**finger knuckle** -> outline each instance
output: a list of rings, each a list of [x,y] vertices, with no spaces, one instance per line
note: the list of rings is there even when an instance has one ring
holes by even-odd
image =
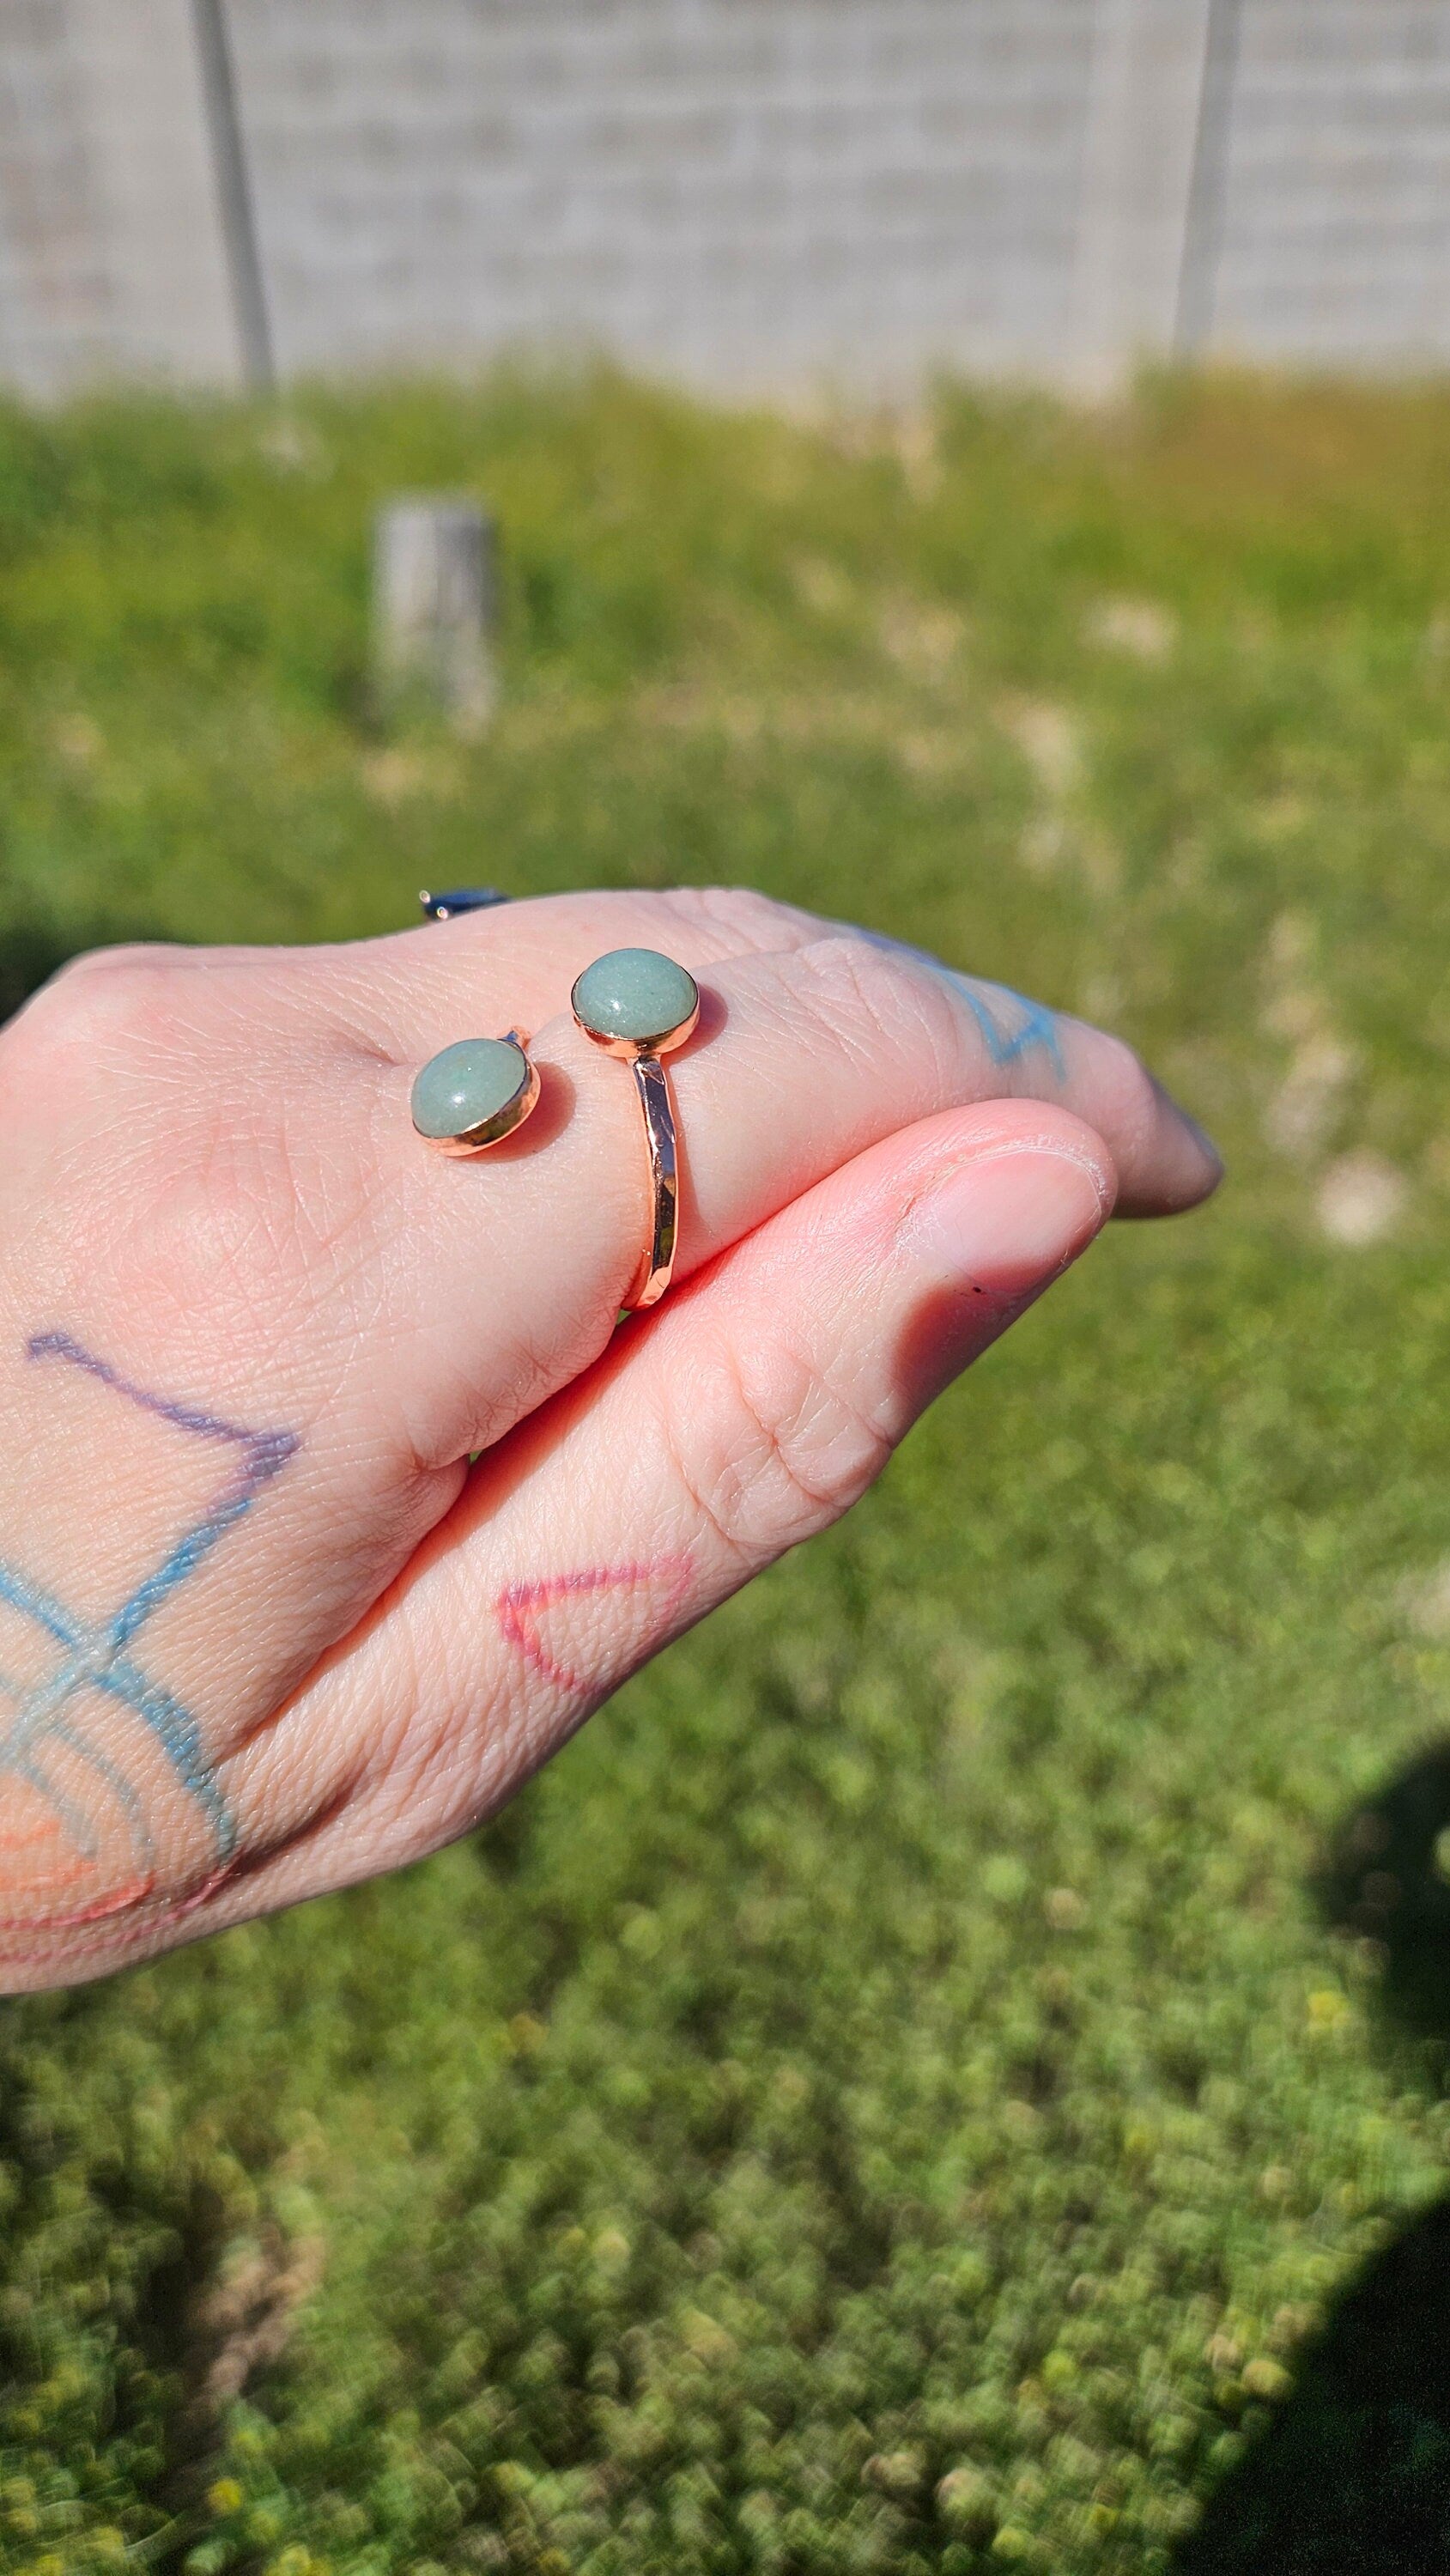
[[[674,917],[718,939],[722,933],[732,952],[770,952],[796,943],[801,916],[788,907],[746,886],[709,885],[672,889],[666,899]]]
[[[791,962],[793,984],[810,1007],[817,1024],[841,1052],[854,1060],[864,1054],[879,1057],[883,1041],[902,1056],[923,1061],[935,1089],[950,1090],[959,1083],[963,1067],[963,1042],[959,1015],[948,991],[927,972],[889,954],[861,935],[846,932],[809,944]]]
[[[65,962],[42,991],[53,995],[70,996],[152,987],[162,978],[173,976],[182,964],[177,950],[161,942],[135,941],[83,952]]]
[[[171,961],[165,949],[137,945],[87,953],[67,963],[30,1001],[4,1034],[11,1052],[45,1051],[60,1063],[73,1056],[92,1062],[113,1061],[117,1053],[153,1037],[168,1015],[161,999]]]
[[[33,997],[0,1034],[0,1114],[13,1132],[58,1137],[74,1128],[93,1129],[103,1102],[108,1118],[117,1114],[117,1084],[131,1067],[156,1053],[165,1021],[155,990],[160,979],[130,952],[103,952],[74,961]]]
[[[1099,1116],[1111,1129],[1117,1149],[1130,1155],[1145,1146],[1157,1118],[1159,1094],[1154,1080],[1133,1048],[1123,1039],[1111,1033],[1097,1033],[1094,1063],[1094,1085]]]
[[[670,1437],[677,1468],[700,1513],[734,1556],[762,1564],[839,1516],[876,1476],[891,1446],[887,1435],[789,1341],[779,1339],[748,1350],[722,1345],[691,1387],[688,1414],[677,1417]]]

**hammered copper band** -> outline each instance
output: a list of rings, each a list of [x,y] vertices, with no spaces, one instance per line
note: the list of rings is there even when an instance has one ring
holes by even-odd
[[[678,1214],[678,1173],[675,1118],[668,1076],[661,1059],[653,1055],[634,1058],[631,1067],[643,1114],[653,1198],[652,1236],[634,1286],[624,1302],[626,1312],[642,1310],[656,1303],[670,1285],[676,1249]]]
[[[603,1051],[629,1063],[643,1115],[651,1189],[651,1220],[647,1247],[622,1311],[639,1311],[656,1303],[670,1284],[678,1235],[678,1151],[673,1099],[662,1055],[684,1043],[695,1029],[699,1012],[699,991],[687,970],[655,951],[621,949],[595,961],[575,982],[572,999],[576,1022]]]

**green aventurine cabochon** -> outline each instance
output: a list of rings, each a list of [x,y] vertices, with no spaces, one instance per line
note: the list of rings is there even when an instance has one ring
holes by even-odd
[[[594,1036],[640,1043],[666,1038],[690,1018],[698,1003],[697,986],[687,971],[663,954],[640,948],[623,948],[599,958],[580,976],[573,989],[573,1008],[580,1023]]]
[[[443,1141],[463,1136],[504,1110],[520,1094],[528,1079],[528,1063],[519,1048],[506,1039],[474,1038],[453,1043],[429,1060],[418,1073],[412,1088],[411,1105],[414,1128],[427,1139]]]

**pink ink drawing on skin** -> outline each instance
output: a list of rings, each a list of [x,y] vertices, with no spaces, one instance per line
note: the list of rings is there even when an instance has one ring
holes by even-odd
[[[586,1595],[653,1588],[660,1592],[659,1629],[662,1636],[688,1585],[691,1569],[689,1557],[673,1556],[646,1563],[583,1569],[554,1578],[510,1584],[498,1597],[496,1609],[502,1635],[531,1669],[556,1687],[573,1695],[592,1688],[592,1677],[579,1673],[552,1652],[540,1632],[540,1617],[556,1605]]]

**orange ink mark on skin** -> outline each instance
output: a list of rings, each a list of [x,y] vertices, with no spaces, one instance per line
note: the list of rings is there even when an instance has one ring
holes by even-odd
[[[31,1867],[16,1874],[6,1869],[7,1893],[12,1897],[19,1895],[41,1895],[48,1891],[73,1887],[87,1876],[91,1864],[83,1860],[66,1861],[57,1860],[49,1867]],[[34,1850],[43,1845],[54,1846],[55,1836],[38,1833],[27,1836],[14,1836],[0,1844],[0,1849],[8,1861],[12,1855]]]
[[[78,1859],[69,1870],[33,1870],[24,1878],[13,1878],[8,1889],[9,1896],[48,1896],[65,1888],[75,1888],[75,1883],[85,1876],[85,1863]]]
[[[52,1914],[37,1918],[13,1917],[0,1918],[0,1930],[33,1934],[62,1932],[104,1921],[143,1903],[154,1887],[154,1873],[148,1875],[88,1905],[64,1914]],[[35,1888],[48,1882],[30,1882]]]
[[[74,1957],[99,1949],[110,1955],[146,1939],[196,1912],[245,1866],[239,1855],[184,1895],[160,1900],[127,1925],[108,1920],[105,1933],[67,1943],[67,1957]],[[93,1909],[88,1915],[52,1916],[28,1922],[0,1921],[0,1933],[19,1932],[29,1937],[82,1930],[102,1920],[102,1909]],[[128,1889],[104,1911],[108,1918],[144,1905],[155,1883],[147,1880]]]
[[[0,1835],[0,1858],[5,1865],[7,1897],[38,1897],[73,1886],[87,1877],[94,1864],[83,1856],[67,1857],[60,1846],[60,1827],[53,1817],[44,1817],[25,1825],[10,1825]],[[45,1851],[52,1855],[49,1866],[26,1865],[21,1856],[39,1855]],[[8,1864],[20,1859],[21,1873],[13,1875]]]
[[[576,1670],[551,1649],[541,1632],[540,1621],[555,1606],[583,1596],[649,1590],[658,1592],[658,1631],[663,1634],[687,1587],[691,1569],[688,1557],[667,1557],[656,1561],[586,1569],[538,1581],[513,1583],[498,1597],[496,1608],[502,1635],[522,1656],[528,1666],[556,1687],[572,1694],[593,1688],[595,1677]]]
[[[9,1891],[12,1896],[20,1894],[37,1895],[50,1890],[71,1887],[87,1875],[87,1865],[79,1862],[68,1866],[58,1866],[49,1870],[33,1871],[29,1874],[11,1881]]]
[[[42,1843],[54,1843],[57,1838],[57,1827],[52,1819],[33,1825],[29,1830],[8,1829],[0,1833],[0,1852],[8,1853],[31,1849]]]
[[[0,1917],[0,1932],[33,1936],[67,1933],[103,1923],[115,1924],[115,1918],[146,1905],[156,1889],[154,1872],[88,1907],[67,1913],[33,1918]],[[116,1925],[108,1935],[108,1947],[144,1938],[156,1929],[182,1921],[212,1898],[243,1867],[240,1856],[214,1870],[191,1891],[172,1897],[164,1897],[149,1907],[143,1919],[129,1926]]]

